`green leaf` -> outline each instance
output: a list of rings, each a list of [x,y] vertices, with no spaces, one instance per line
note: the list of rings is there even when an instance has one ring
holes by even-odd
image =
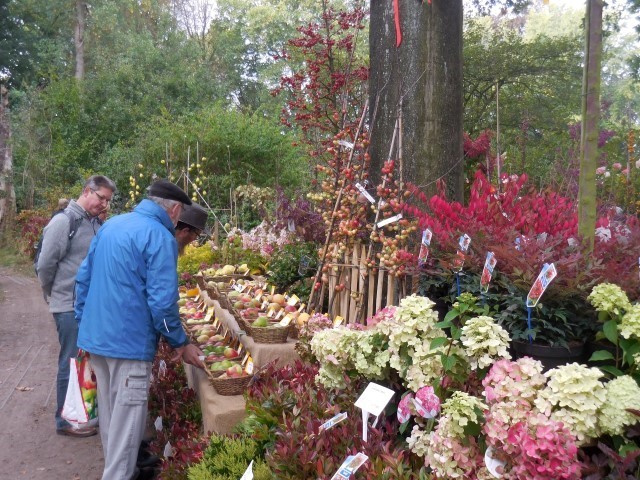
[[[615,359],[614,355],[610,352],[605,350],[600,350],[595,352],[594,352],[590,358],[589,357],[589,361],[596,361],[613,360]]]
[[[598,368],[602,371],[606,373],[609,373],[616,377],[624,375],[622,371],[615,367],[611,366],[599,366]]]
[[[614,344],[618,344],[618,336],[617,325],[614,320],[610,320],[605,322],[603,326],[603,331],[607,339]]]
[[[453,325],[451,321],[441,321],[443,322],[438,322],[434,324],[434,328],[438,328],[443,329],[449,328]]]
[[[453,356],[442,355],[441,358],[443,366],[446,372],[447,371],[451,371],[457,363],[457,359]]]
[[[452,325],[451,328],[451,338],[456,340],[460,339],[461,333],[461,329],[457,327],[454,325]]]
[[[445,315],[443,323],[449,322],[456,318],[459,314],[460,313],[456,310],[454,309],[452,310],[451,310]]]
[[[432,338],[430,345],[430,350],[433,350],[439,347],[448,343],[449,339],[446,337],[438,337],[433,339]]]

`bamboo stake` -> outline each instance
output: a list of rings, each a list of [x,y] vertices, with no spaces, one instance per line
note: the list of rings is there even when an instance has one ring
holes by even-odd
[[[395,298],[394,300],[395,292],[395,276],[393,276],[389,274],[387,274],[387,285],[386,302],[386,306],[387,306],[393,305]]]
[[[395,146],[396,138],[399,134],[399,119],[396,119],[396,121],[393,133],[387,161],[390,160]],[[376,226],[380,215],[381,207],[381,199],[378,203],[378,207],[376,213],[373,224],[373,231],[375,231],[377,227]],[[368,247],[367,260],[368,265],[372,257],[373,248],[373,244],[371,242]],[[358,322],[362,318],[364,303],[364,301],[357,313],[356,322]],[[386,185],[386,178],[385,178],[382,185],[383,189]],[[376,305],[377,306],[376,311],[379,310],[379,303],[377,300]],[[379,267],[379,261],[378,264]]]
[[[365,281],[365,286],[368,282],[368,296],[367,311],[365,314],[364,319],[374,314],[375,286],[375,276],[372,270],[368,272],[368,277]]]
[[[350,299],[349,318],[349,323],[355,323],[356,319],[355,317],[359,296],[358,281],[359,275],[358,266],[350,269],[350,290],[349,295]],[[354,244],[353,248],[352,257],[352,262],[357,265],[358,261],[359,253],[359,248],[358,244]],[[354,292],[357,296],[354,296]]]
[[[329,228],[328,226],[327,236],[323,250],[323,252],[319,260],[318,269],[314,281],[314,285],[318,282],[321,276],[332,235],[333,228],[335,223],[337,209],[339,208],[344,190],[345,186],[344,183],[340,188],[331,217]],[[352,148],[347,162],[347,168],[350,167],[355,151],[355,146],[362,130],[367,110],[368,110],[368,100],[367,98],[354,139],[354,148]],[[310,310],[315,304],[314,291],[312,288],[310,295],[307,309]]]
[[[382,306],[382,295],[383,291],[384,273],[381,269],[380,271],[379,269],[378,274],[376,298],[376,306],[375,310],[376,312],[380,310]]]

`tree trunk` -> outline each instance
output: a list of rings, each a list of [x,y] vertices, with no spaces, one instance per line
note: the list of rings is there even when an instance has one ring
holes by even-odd
[[[10,142],[11,138],[11,130],[9,118],[8,103],[8,90],[2,85],[0,85],[0,233],[0,237],[4,237],[4,232],[11,226],[16,214],[16,204],[15,193],[13,185],[12,150]]]
[[[595,179],[598,155],[598,146],[600,111],[600,90],[602,46],[602,20],[603,0],[587,0],[585,46],[585,57],[583,83],[581,146],[578,205],[578,232],[582,236],[585,248],[590,252],[594,249],[596,215],[596,184]]]
[[[428,195],[436,193],[436,181],[441,178],[445,181],[449,198],[462,201],[463,187],[463,109],[462,42],[463,9],[462,0],[434,0],[431,4],[417,0],[398,0],[402,43],[396,48],[396,30],[394,26],[394,0],[372,0],[370,28],[370,75],[371,179],[378,184],[381,168],[388,155],[395,124],[400,113],[402,121],[401,151],[403,180],[412,182]]]
[[[74,40],[75,48],[76,65],[75,76],[76,80],[83,80],[85,73],[84,36],[86,21],[86,16],[87,8],[86,3],[82,0],[76,0],[76,23]]]

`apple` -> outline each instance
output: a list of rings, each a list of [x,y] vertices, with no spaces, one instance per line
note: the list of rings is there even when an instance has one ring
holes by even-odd
[[[274,296],[273,294],[273,299],[272,301],[281,305],[284,305],[286,302],[284,295],[280,294],[275,294]]]
[[[233,303],[233,307],[237,310],[241,310],[245,309],[245,303],[241,301],[237,301]]]
[[[240,296],[240,300],[244,303],[248,303],[253,300],[251,296],[247,294],[243,294]]]
[[[282,307],[279,303],[273,302],[268,304],[267,310],[273,310],[276,312],[278,312]]]
[[[242,366],[238,364],[234,364],[233,366],[229,367],[226,371],[227,376],[231,378],[236,378],[242,376],[243,371],[242,370]]]
[[[206,343],[209,339],[208,335],[202,334],[196,338],[196,341],[199,343]]]
[[[255,298],[254,298],[249,301],[249,307],[254,308],[259,308],[261,305],[261,301]]]
[[[267,327],[268,325],[269,320],[268,317],[262,316],[260,317],[258,317],[252,324],[252,326],[257,327]]]
[[[285,305],[284,310],[286,311],[284,312],[290,313],[297,312],[297,307],[289,305]]]
[[[302,326],[303,325],[309,320],[310,316],[308,313],[304,312],[300,313],[296,320],[298,326]]]
[[[238,352],[234,349],[230,347],[226,347],[223,353],[226,358],[231,358],[236,357],[238,356]]]

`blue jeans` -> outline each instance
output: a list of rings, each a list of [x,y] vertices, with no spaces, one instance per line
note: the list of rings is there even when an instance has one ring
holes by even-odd
[[[78,350],[77,344],[78,330],[78,325],[73,311],[65,312],[53,313],[56,324],[60,346],[60,351],[58,359],[57,388],[57,407],[55,415],[56,424],[56,428],[60,429],[70,424],[60,416],[61,414],[65,399],[68,385],[70,370],[70,359],[76,357]]]

